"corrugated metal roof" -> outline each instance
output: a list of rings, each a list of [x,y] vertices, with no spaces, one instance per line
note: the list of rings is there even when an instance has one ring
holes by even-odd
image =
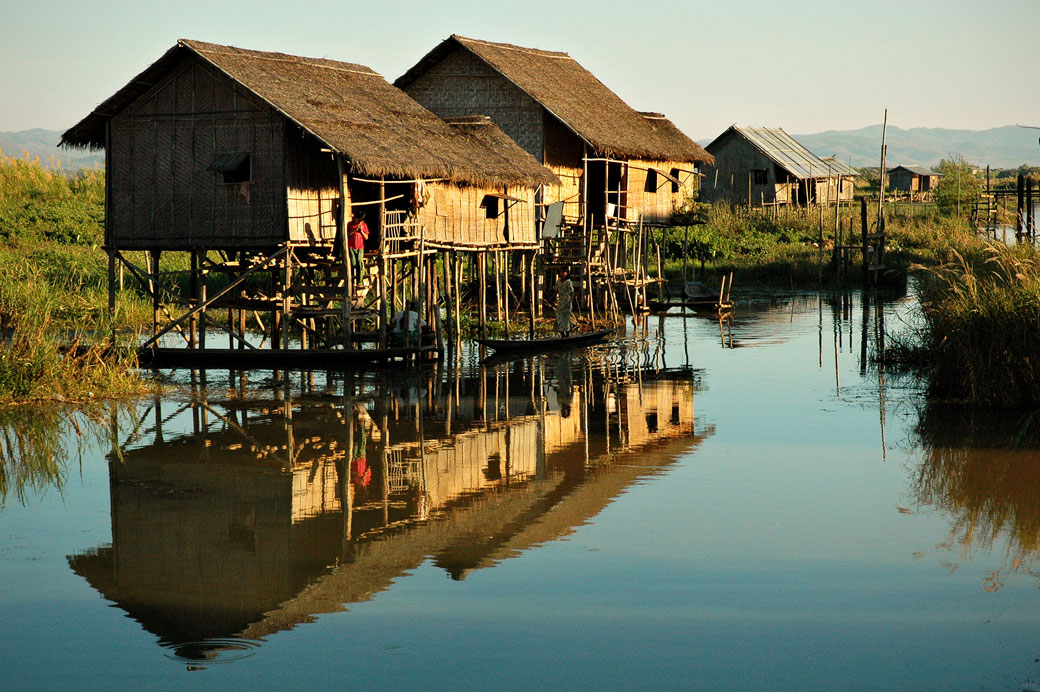
[[[831,175],[837,175],[845,177],[854,177],[860,175],[858,171],[846,163],[840,161],[837,157],[832,155],[832,156],[821,157],[821,161],[830,166]]]
[[[819,178],[827,177],[828,165],[780,128],[763,128],[741,127],[735,125],[730,128],[743,136],[763,153],[793,176],[800,179]]]
[[[930,176],[937,176],[939,174],[923,166],[909,165],[901,165],[891,169],[887,173],[889,174],[901,168],[917,175]]]

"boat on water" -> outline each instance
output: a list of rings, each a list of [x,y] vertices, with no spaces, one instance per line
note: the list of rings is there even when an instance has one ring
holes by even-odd
[[[732,272],[728,277],[724,277],[720,289],[715,289],[699,281],[686,281],[683,287],[683,298],[677,301],[667,300],[649,301],[649,306],[652,311],[663,312],[673,307],[678,307],[692,310],[696,312],[711,312],[724,313],[729,312],[735,307],[730,295],[732,284]]]
[[[533,339],[501,339],[479,338],[475,339],[479,344],[494,350],[498,353],[533,353],[562,348],[580,347],[600,343],[607,340],[616,330],[612,328],[592,332],[575,334],[564,336]]]

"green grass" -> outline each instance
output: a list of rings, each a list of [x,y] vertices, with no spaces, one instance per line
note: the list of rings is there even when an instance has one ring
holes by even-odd
[[[88,171],[69,176],[42,167],[39,162],[0,156],[0,405],[41,400],[85,400],[136,393],[149,387],[137,374],[134,346],[139,329],[151,320],[147,303],[131,291],[120,293],[114,316],[108,312],[107,257],[101,247],[105,179],[100,171]]]
[[[666,276],[673,282],[681,276],[684,247],[688,253],[687,276],[713,285],[732,271],[737,287],[815,288],[822,283],[833,285],[837,278],[834,245],[858,245],[861,241],[860,205],[843,206],[839,211],[840,244],[835,232],[835,213],[833,207],[823,210],[822,254],[820,209],[794,208],[775,212],[716,204],[704,207],[701,213],[703,224],[666,229],[663,249],[666,259]],[[911,265],[936,261],[946,247],[973,232],[966,220],[939,215],[929,206],[887,205],[886,210],[886,275],[882,280],[902,284]],[[862,285],[862,253],[856,250],[850,253],[850,271],[842,274],[841,281],[850,285]],[[868,227],[872,233],[876,227],[877,203],[868,205]],[[655,231],[655,238],[659,243],[663,232]]]

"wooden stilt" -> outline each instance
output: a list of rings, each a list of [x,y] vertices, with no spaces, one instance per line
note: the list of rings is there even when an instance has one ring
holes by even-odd
[[[536,314],[535,315],[536,297],[536,291],[535,287],[536,281],[536,270],[535,268],[537,255],[537,251],[532,251],[527,262],[527,275],[528,291],[527,289],[529,326],[528,333],[530,339],[534,339]]]
[[[479,292],[479,330],[482,337],[486,337],[487,333],[487,274],[486,267],[487,253],[482,251],[478,254],[477,264]]]
[[[455,297],[454,304],[454,312],[455,340],[455,344],[461,344],[461,312],[462,290],[462,267],[459,256],[457,251],[452,253],[453,259],[453,271],[454,293]]]

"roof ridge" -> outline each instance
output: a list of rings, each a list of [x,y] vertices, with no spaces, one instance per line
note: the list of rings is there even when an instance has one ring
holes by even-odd
[[[453,33],[451,37],[462,43],[468,42],[531,54],[549,58],[570,60],[576,62],[575,59],[566,52],[526,47],[512,44],[496,42],[466,37]]]
[[[227,55],[246,55],[252,58],[277,62],[304,64],[331,70],[385,78],[368,66],[326,58],[313,58],[277,52],[247,49],[221,44],[216,44],[188,39],[179,39],[178,43],[200,54],[206,52]]]

